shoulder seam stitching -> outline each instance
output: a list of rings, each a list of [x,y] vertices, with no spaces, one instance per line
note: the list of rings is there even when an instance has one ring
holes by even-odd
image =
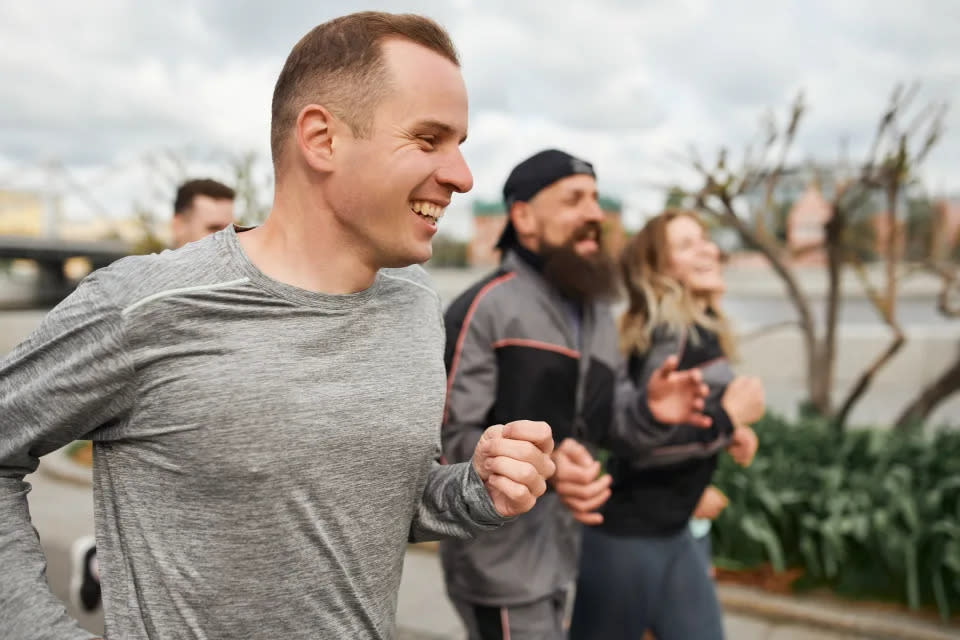
[[[206,285],[201,285],[171,289],[158,292],[147,296],[129,305],[122,310],[121,315],[125,316],[135,309],[141,306],[158,299],[169,296],[200,291],[217,289],[249,283],[251,278],[245,277],[234,280]]]
[[[422,289],[432,294],[435,298],[440,299],[438,292],[426,285],[407,278],[405,278],[381,272],[381,275],[386,278],[409,283]]]

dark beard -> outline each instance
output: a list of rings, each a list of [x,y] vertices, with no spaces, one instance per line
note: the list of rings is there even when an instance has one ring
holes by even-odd
[[[616,264],[612,257],[604,250],[602,230],[598,224],[590,223],[578,229],[565,244],[558,246],[541,246],[540,255],[543,261],[543,276],[549,282],[565,297],[579,303],[601,300],[608,301],[616,298],[618,293]],[[574,248],[575,243],[590,236],[591,230],[595,230],[599,249],[595,254],[585,257],[578,254]]]

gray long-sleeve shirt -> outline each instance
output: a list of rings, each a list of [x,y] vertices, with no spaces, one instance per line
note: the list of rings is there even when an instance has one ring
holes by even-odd
[[[394,635],[396,602],[406,541],[467,535],[502,523],[471,464],[441,466],[436,462],[445,383],[441,305],[420,268],[381,271],[370,289],[344,297],[310,293],[267,278],[246,259],[232,227],[178,251],[123,260],[88,277],[0,366],[0,631],[3,638],[87,638],[48,590],[40,547],[29,520],[23,476],[36,469],[39,457],[79,437],[94,440],[94,500],[107,633],[110,638],[389,638]]]

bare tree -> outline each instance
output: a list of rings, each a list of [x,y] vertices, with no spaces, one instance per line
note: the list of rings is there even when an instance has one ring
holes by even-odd
[[[953,362],[933,381],[922,389],[901,413],[895,424],[898,429],[906,429],[922,424],[939,404],[952,395],[960,390],[960,345],[958,345],[957,355]],[[960,318],[960,305],[951,301],[951,294],[956,294],[960,284],[960,275],[955,267],[942,263],[928,262],[926,266],[931,271],[939,275],[941,279],[941,289],[938,298],[938,310],[945,316],[951,318]]]
[[[707,167],[694,151],[689,160],[703,181],[701,187],[691,194],[697,210],[736,230],[744,244],[761,252],[783,282],[795,312],[804,343],[809,402],[818,413],[832,418],[838,429],[843,429],[852,409],[867,390],[876,375],[905,344],[905,335],[897,319],[898,270],[904,238],[897,211],[900,196],[916,170],[940,136],[946,105],[937,103],[921,109],[907,124],[903,123],[917,90],[896,89],[880,120],[866,158],[855,172],[844,179],[837,179],[835,192],[829,204],[830,214],[823,227],[824,239],[821,249],[825,252],[827,279],[826,302],[822,324],[817,324],[810,298],[798,282],[794,260],[800,256],[775,238],[765,223],[776,205],[775,193],[806,108],[802,93],[793,102],[781,127],[773,115],[767,116],[759,158],[754,158],[749,147],[744,154],[742,166],[736,171],[729,171],[727,151],[722,149],[712,167]],[[842,271],[847,266],[857,274],[869,300],[891,332],[891,341],[861,373],[837,410],[833,409],[833,398],[840,300],[842,296]],[[874,286],[858,252],[863,242],[852,231],[856,215],[874,194],[883,194],[886,205],[886,235],[884,279],[881,287]],[[752,225],[737,213],[738,200],[760,189],[764,195],[763,207],[754,214]]]
[[[272,184],[269,176],[258,176],[258,166],[259,156],[254,152],[247,152],[234,156],[231,160],[234,178],[236,218],[239,224],[246,226],[252,226],[262,223],[269,212],[270,207],[265,192],[272,192]]]
[[[135,219],[140,232],[140,237],[134,244],[131,249],[132,253],[137,254],[145,254],[158,253],[167,248],[167,244],[161,239],[156,228],[156,218],[150,211],[141,205],[137,205],[135,215]]]

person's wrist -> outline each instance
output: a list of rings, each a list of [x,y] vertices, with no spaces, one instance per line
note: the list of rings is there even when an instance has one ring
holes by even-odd
[[[482,482],[486,483],[485,475],[482,470],[476,452],[475,452],[471,459],[470,463],[473,470],[477,476]]]
[[[736,427],[740,422],[736,409],[736,404],[730,401],[725,397],[721,402],[721,407],[728,417],[731,423]]]

